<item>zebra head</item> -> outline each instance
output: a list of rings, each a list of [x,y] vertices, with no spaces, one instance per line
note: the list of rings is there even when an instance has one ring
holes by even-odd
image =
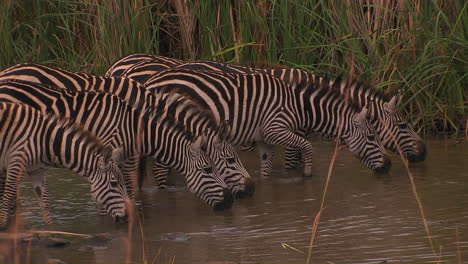
[[[247,171],[244,167],[238,155],[233,146],[226,141],[226,139],[230,134],[231,129],[228,121],[223,121],[219,126],[216,132],[209,135],[207,152],[213,161],[221,177],[228,186],[236,198],[242,198],[246,196],[251,196],[255,190],[254,182]]]
[[[350,129],[345,132],[342,138],[352,153],[356,155],[366,167],[370,168],[378,173],[387,173],[391,166],[391,160],[387,157],[386,152],[377,136],[374,128],[367,119],[367,114],[368,110],[365,106],[360,112],[355,113],[350,123]]]
[[[380,137],[382,140],[385,147],[390,150],[397,153],[401,152],[403,156],[412,162],[424,161],[426,156],[426,147],[422,140],[411,127],[405,119],[401,112],[397,109],[401,101],[401,96],[400,92],[383,104],[383,113],[378,118],[379,124],[377,125]]]
[[[91,171],[92,173],[89,178],[91,181],[91,191],[92,197],[96,200],[97,204],[106,210],[109,215],[111,215],[116,222],[125,222],[128,216],[127,205],[129,199],[127,195],[126,189],[122,174],[117,164],[113,160],[112,158],[119,149],[114,150],[114,152],[108,147],[106,147],[103,152],[97,154],[98,163],[96,169]]]
[[[188,189],[209,205],[213,206],[215,210],[222,210],[230,208],[233,202],[233,196],[225,182],[220,177],[217,168],[205,151],[207,146],[207,141],[205,136],[198,136],[189,147],[189,151],[188,164],[186,173],[187,177],[186,178]]]

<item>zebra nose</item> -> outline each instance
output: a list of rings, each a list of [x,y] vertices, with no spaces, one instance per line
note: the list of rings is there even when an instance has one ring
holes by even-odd
[[[245,186],[243,191],[239,191],[235,193],[235,198],[237,199],[241,199],[247,197],[252,197],[255,191],[255,185],[254,181],[250,178],[246,178],[244,186]]]
[[[374,169],[375,172],[379,174],[383,174],[388,173],[392,165],[391,160],[385,155],[384,154],[383,161],[383,165]]]
[[[118,215],[117,214],[114,218],[114,222],[119,223],[127,223],[128,221],[128,215],[126,214],[122,216]]]
[[[220,211],[222,210],[231,208],[232,205],[234,200],[233,196],[230,190],[226,188],[224,189],[223,190],[223,200],[215,205],[214,208],[215,211]]]
[[[413,162],[420,162],[425,160],[427,154],[426,145],[420,140],[419,139],[416,143],[416,145],[417,153],[411,153],[407,155],[407,157],[408,161]]]

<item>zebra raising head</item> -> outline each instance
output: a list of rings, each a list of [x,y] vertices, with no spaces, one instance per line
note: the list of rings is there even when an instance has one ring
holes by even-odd
[[[222,210],[230,208],[233,202],[233,196],[225,182],[220,177],[215,165],[206,153],[207,141],[205,136],[198,136],[189,147],[189,156],[187,160],[186,173],[187,186],[189,190],[197,195],[206,203],[214,207],[214,210]],[[224,188],[219,188],[220,185]]]
[[[387,173],[391,166],[391,162],[386,153],[374,128],[368,120],[368,107],[366,106],[359,112],[354,112],[349,123],[349,128],[345,130],[341,138],[344,143],[349,147],[350,151],[356,155],[366,167],[370,168],[378,173]]]
[[[91,164],[91,168],[88,168],[89,176],[88,178],[91,183],[91,194],[93,198],[102,209],[103,207],[110,216],[117,222],[126,222],[128,215],[127,207],[129,199],[127,195],[126,189],[122,174],[117,164],[114,162],[113,157],[117,156],[120,150],[118,149],[112,151],[110,147],[105,147],[102,151],[98,151],[94,154],[98,164]]]
[[[398,153],[401,151],[402,155],[411,162],[415,162],[424,161],[426,156],[426,147],[421,138],[416,133],[408,123],[401,112],[397,109],[401,101],[401,92],[399,92],[387,102],[383,103],[383,108],[382,113],[378,118],[379,119],[378,125],[374,125],[380,132],[383,143],[386,148],[394,152]]]
[[[211,136],[212,140],[209,140],[208,146],[210,157],[220,157],[213,160],[216,163],[223,163],[221,164],[216,164],[216,168],[220,169],[219,173],[224,181],[229,187],[231,191],[236,198],[242,198],[246,196],[250,196],[254,193],[255,189],[254,181],[252,179],[249,174],[243,166],[241,161],[237,153],[232,145],[226,141],[227,138],[230,134],[230,126],[227,120],[220,124],[215,134]]]

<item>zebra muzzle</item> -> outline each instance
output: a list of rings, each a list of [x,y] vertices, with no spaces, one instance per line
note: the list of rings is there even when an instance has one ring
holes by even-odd
[[[408,161],[413,162],[420,162],[425,160],[427,153],[426,145],[421,141],[417,141],[416,144],[417,153],[412,152],[412,153],[407,154],[407,157]]]
[[[234,201],[234,198],[230,190],[226,188],[224,189],[223,190],[223,197],[224,197],[222,201],[214,205],[214,209],[215,211],[219,211],[231,208]]]
[[[383,158],[383,165],[374,169],[374,173],[375,172],[378,174],[383,174],[388,173],[392,165],[392,163],[390,159],[385,155]]]

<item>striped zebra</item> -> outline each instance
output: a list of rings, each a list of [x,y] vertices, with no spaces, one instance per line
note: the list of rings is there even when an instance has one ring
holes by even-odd
[[[172,58],[162,56],[158,56],[149,54],[143,54],[138,53],[134,54],[131,54],[120,59],[113,63],[106,72],[105,75],[106,77],[117,76],[127,76],[127,71],[139,73],[137,75],[132,75],[132,79],[142,82],[155,71],[161,71],[184,63],[184,61]],[[151,62],[151,65],[144,63],[146,62]]]
[[[426,154],[426,148],[424,142],[411,127],[402,114],[398,109],[401,99],[400,93],[387,100],[383,94],[368,86],[354,82],[354,85],[346,85],[350,81],[343,81],[339,78],[335,79],[322,78],[311,73],[299,69],[274,67],[264,68],[251,68],[243,66],[213,61],[208,61],[200,60],[179,65],[174,68],[185,69],[215,71],[219,71],[231,73],[250,73],[255,71],[270,74],[292,85],[296,83],[308,82],[312,83],[325,81],[330,83],[322,86],[331,88],[340,92],[342,96],[351,101],[359,108],[362,109],[367,101],[373,101],[373,106],[370,110],[370,121],[375,128],[385,148],[393,152],[400,153],[411,162],[416,162],[425,160]],[[300,164],[300,151],[286,148],[285,155],[285,168],[293,168]],[[142,73],[138,73],[138,68],[141,67],[148,69],[152,67],[153,62],[148,59],[137,66],[129,67],[125,72],[125,76],[131,78],[134,76],[142,76]],[[158,67],[154,67],[154,71],[145,70],[146,80],[151,75],[159,73]]]
[[[352,102],[356,107],[361,108],[369,101],[373,102],[372,106],[369,110],[370,121],[376,130],[385,148],[396,153],[400,153],[411,162],[417,162],[424,161],[427,153],[425,144],[413,129],[402,113],[398,109],[401,102],[401,91],[389,99],[381,93],[367,85],[353,81],[353,85],[347,85],[348,81],[343,81],[339,78],[334,79],[324,78],[303,70],[292,68],[287,68],[271,67],[269,68],[260,68],[255,70],[270,74],[291,84],[299,82],[320,83],[322,86],[329,87],[337,91],[344,97]]]
[[[21,81],[2,81],[0,85],[0,99],[27,104],[45,113],[50,112],[63,115],[81,124],[103,141],[106,145],[121,146],[121,150],[117,156],[122,169],[130,198],[134,197],[134,183],[132,175],[138,170],[137,155],[145,157],[152,157],[176,169],[186,177],[189,190],[197,195],[205,202],[217,209],[229,208],[232,203],[232,196],[226,184],[219,177],[217,169],[213,167],[213,162],[202,150],[206,144],[205,136],[195,138],[172,118],[157,111],[146,111],[142,113],[132,108],[118,97],[108,93],[80,92],[69,91],[29,82]]]
[[[80,91],[100,91],[114,94],[131,105],[143,109],[150,109],[157,105],[156,98],[153,94],[149,92],[139,83],[128,78],[112,77],[103,77],[67,71],[59,68],[38,64],[30,64],[18,64],[0,72],[0,80],[16,79],[56,86],[65,89]],[[233,194],[239,198],[250,195],[254,192],[254,182],[247,171],[242,164],[240,159],[232,146],[225,141],[222,136],[216,134],[216,131],[222,131],[230,128],[225,124],[221,124],[219,129],[215,123],[208,120],[206,116],[199,111],[191,111],[192,115],[190,118],[179,117],[180,113],[184,113],[185,109],[189,109],[193,106],[193,102],[183,101],[188,105],[181,104],[179,99],[171,102],[178,106],[168,105],[173,117],[183,123],[190,132],[200,136],[206,132],[209,136],[207,140],[210,142],[209,147],[206,152],[215,163],[221,177],[228,185]],[[165,176],[168,172],[163,165],[156,161],[158,165],[153,166],[153,172],[158,188],[166,188]],[[140,171],[140,175],[144,174]]]
[[[7,225],[8,217],[15,212],[17,200],[18,185],[24,174],[28,174],[32,180],[35,192],[41,202],[41,206],[45,212],[45,222],[50,225],[51,221],[49,211],[49,194],[47,186],[46,171],[47,167],[60,167],[69,169],[77,174],[86,178],[90,184],[92,198],[101,206],[117,221],[123,220],[127,218],[126,202],[128,199],[120,170],[111,159],[115,152],[103,145],[91,134],[68,121],[52,115],[43,115],[38,111],[26,105],[6,102],[0,102],[0,145],[3,149],[0,153],[1,174],[0,179],[0,196],[2,200],[2,205],[0,211],[0,229],[4,229]]]
[[[304,138],[305,134],[313,131],[332,136],[348,146],[364,165],[378,172],[386,172],[391,167],[391,163],[375,134],[374,129],[367,120],[367,108],[363,108],[360,112],[351,104],[341,98],[339,94],[332,89],[324,88],[317,85],[308,83],[290,87],[280,80],[270,75],[261,73],[243,74],[233,74],[209,71],[199,71],[179,69],[174,69],[165,71],[153,76],[144,84],[146,88],[160,93],[173,90],[182,91],[205,109],[210,110],[217,120],[229,120],[231,127],[231,132],[228,140],[235,145],[246,145],[256,143],[259,147],[261,162],[261,175],[266,176],[270,175],[273,152],[273,145],[280,145],[291,148],[300,148],[305,154],[304,176],[311,176],[311,163],[312,147],[310,142]]]

